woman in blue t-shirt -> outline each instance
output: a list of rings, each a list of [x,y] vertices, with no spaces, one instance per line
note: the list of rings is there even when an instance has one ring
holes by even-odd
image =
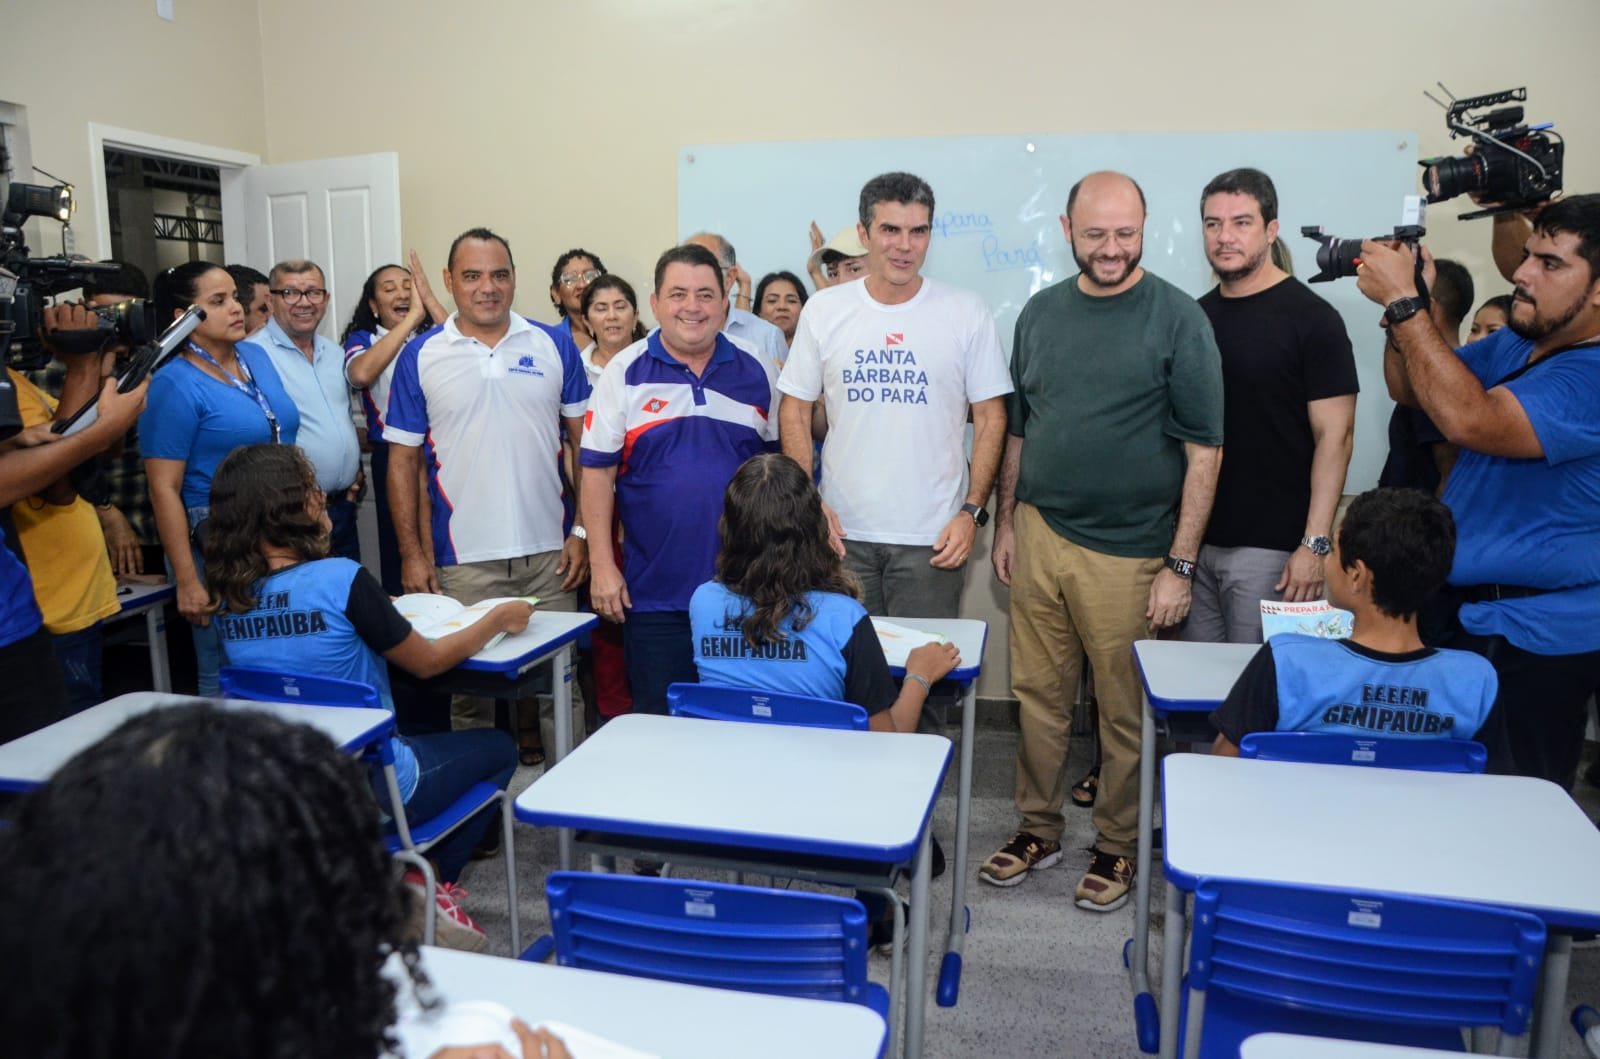
[[[158,275],[152,289],[158,320],[171,321],[198,304],[207,314],[181,352],[155,374],[138,430],[158,535],[175,583],[177,608],[194,630],[200,695],[217,696],[220,649],[210,624],[209,597],[199,573],[203,562],[191,544],[192,529],[206,517],[211,476],[223,457],[240,445],[261,442],[295,444],[300,418],[265,350],[245,342],[245,319],[232,276],[221,266],[202,261],[177,266]]]
[[[232,664],[355,681],[372,686],[392,710],[392,699],[385,659],[422,679],[437,675],[468,659],[497,634],[523,631],[534,608],[524,601],[503,602],[473,624],[434,641],[422,637],[397,610],[374,576],[352,560],[328,557],[330,522],[312,467],[298,447],[256,443],[235,451],[222,461],[212,481],[205,568],[217,628]],[[423,820],[437,815],[475,783],[489,780],[504,791],[518,763],[514,744],[507,734],[490,727],[394,739],[396,777],[408,816]],[[495,815],[487,810],[431,850],[440,878],[441,944],[482,949],[483,935],[460,908],[453,883]]]

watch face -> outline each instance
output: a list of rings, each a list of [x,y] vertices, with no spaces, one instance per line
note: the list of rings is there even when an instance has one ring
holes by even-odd
[[[1319,536],[1305,538],[1302,543],[1314,554],[1320,556],[1325,556],[1331,553],[1331,539],[1326,536]]]

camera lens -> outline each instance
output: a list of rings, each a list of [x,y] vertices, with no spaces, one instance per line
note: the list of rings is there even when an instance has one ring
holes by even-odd
[[[1345,239],[1331,238],[1317,249],[1316,259],[1320,274],[1332,278],[1350,277],[1356,275],[1356,267],[1361,251],[1362,240],[1356,239]]]
[[[1486,190],[1488,182],[1488,168],[1483,158],[1477,155],[1468,155],[1460,157],[1444,158],[1425,168],[1423,183],[1429,203],[1445,201],[1467,192]]]

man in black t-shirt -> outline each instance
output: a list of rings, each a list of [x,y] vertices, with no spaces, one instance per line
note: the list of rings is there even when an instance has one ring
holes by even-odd
[[[1201,209],[1206,254],[1220,285],[1199,300],[1214,329],[1222,360],[1224,395],[1224,452],[1215,500],[1195,571],[1191,610],[1179,633],[1186,640],[1219,642],[1261,642],[1261,600],[1307,601],[1322,598],[1329,536],[1350,459],[1358,382],[1352,349],[1341,318],[1332,307],[1270,261],[1278,231],[1276,191],[1268,175],[1246,167],[1218,175],[1203,190]]]

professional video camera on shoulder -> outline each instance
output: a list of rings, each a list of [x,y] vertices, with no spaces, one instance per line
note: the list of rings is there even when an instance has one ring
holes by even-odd
[[[25,371],[45,366],[52,353],[40,340],[44,309],[53,296],[90,285],[117,272],[116,266],[85,262],[66,256],[31,258],[22,227],[30,217],[48,217],[60,222],[65,233],[75,206],[70,185],[49,186],[11,183],[0,219],[0,361]],[[95,310],[96,336],[90,349],[71,348],[63,352],[90,352],[112,341],[135,348],[151,342],[159,332],[151,304],[138,299]]]
[[[1469,136],[1476,146],[1471,153],[1458,157],[1436,157],[1418,162],[1425,169],[1422,180],[1429,202],[1439,202],[1472,192],[1491,207],[1460,215],[1463,220],[1528,209],[1543,203],[1562,191],[1563,139],[1552,131],[1553,122],[1530,126],[1524,122],[1525,86],[1513,89],[1464,99],[1453,98],[1447,106],[1427,92],[1423,94],[1446,110],[1446,124],[1452,137]],[[1451,93],[1440,84],[1447,97]]]

